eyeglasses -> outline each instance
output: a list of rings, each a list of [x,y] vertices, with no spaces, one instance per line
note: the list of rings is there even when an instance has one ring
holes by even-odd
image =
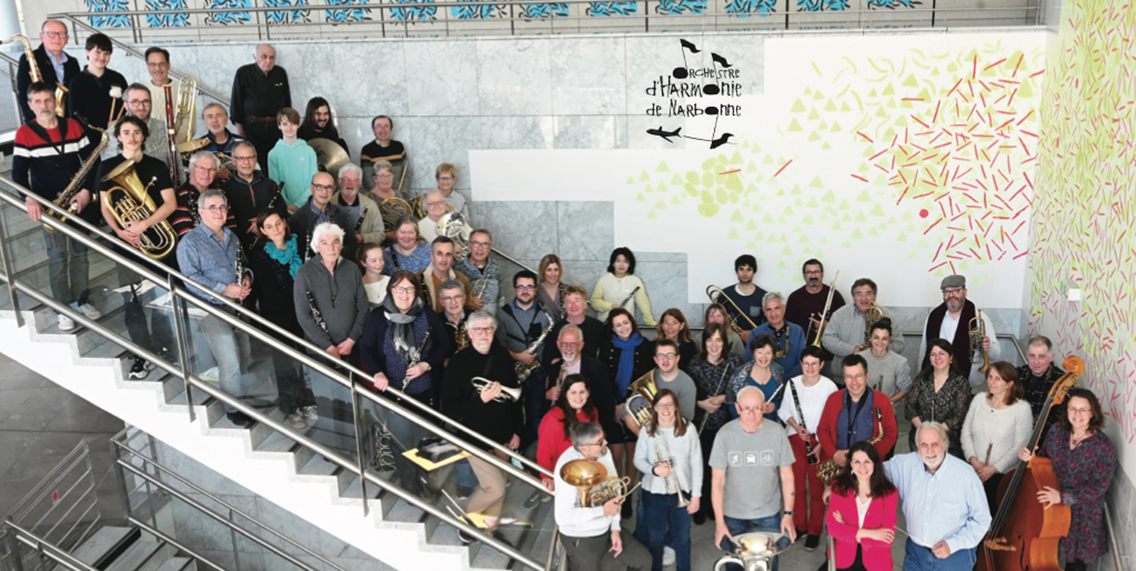
[[[65,32],[51,31],[45,31],[40,34],[57,39],[64,38],[68,38],[68,32],[64,31]]]
[[[373,178],[380,179],[393,179],[394,175],[389,173],[385,173],[387,174],[375,174]]]
[[[252,161],[256,160],[256,156],[237,156],[233,155],[232,160],[237,161]]]
[[[475,241],[471,241],[467,243],[472,247],[481,248],[487,247],[491,247],[491,242]]]
[[[146,100],[132,99],[125,102],[129,105],[152,105],[152,101],[148,99]]]
[[[951,295],[958,295],[962,293],[963,288],[948,288],[942,290],[942,295],[945,297]]]
[[[357,183],[361,182],[361,178],[356,178],[340,177],[340,181],[344,182],[348,182]]]
[[[1070,408],[1072,409],[1067,409],[1070,414],[1087,415],[1092,414],[1092,408]]]
[[[212,205],[205,208],[207,211],[216,213],[219,212],[223,213],[228,210],[228,205]]]
[[[678,355],[675,353],[664,353],[655,355],[657,358],[663,360],[673,360]]]
[[[535,286],[533,285],[517,285],[519,286],[515,286],[515,289],[519,291],[530,291],[535,290]]]
[[[427,201],[426,203],[428,207],[443,206],[445,203],[444,199],[443,201]]]
[[[763,413],[763,407],[739,407],[741,412],[750,413]]]
[[[668,408],[674,408],[675,404],[672,402],[663,402],[665,403],[660,403],[655,405],[655,408],[663,409]]]
[[[323,185],[313,184],[311,185],[314,190],[329,191],[333,191],[335,187],[332,185]]]
[[[560,347],[575,348],[580,346],[582,344],[579,342],[567,342],[561,341],[557,343]]]
[[[475,333],[481,335],[491,334],[495,331],[490,327],[475,327],[473,328],[468,328],[468,332]]]
[[[442,181],[447,181],[454,180],[454,176],[447,175],[437,176],[437,180]]]
[[[415,292],[415,288],[412,286],[400,286],[392,288],[393,293],[406,294],[412,294]]]
[[[812,271],[806,271],[805,270],[804,275],[819,275],[823,274],[823,270],[814,270]]]
[[[450,302],[460,302],[464,301],[464,295],[460,295],[458,296],[451,296],[441,297],[441,301],[445,303]]]
[[[600,446],[600,447],[604,446],[608,443],[607,442],[605,438],[601,438],[598,442],[587,444],[583,444],[580,446]]]
[[[196,165],[194,165],[193,168],[200,171],[207,172],[216,172],[217,170],[216,168],[204,167]]]
[[[170,64],[167,62],[160,62],[152,63],[148,62],[147,65],[148,68],[155,68],[168,67]]]
[[[875,292],[869,291],[865,292],[853,292],[853,297],[861,297],[859,298],[870,297],[876,295]]]

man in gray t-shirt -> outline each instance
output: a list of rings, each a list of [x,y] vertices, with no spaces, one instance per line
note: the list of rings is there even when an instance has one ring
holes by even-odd
[[[788,541],[783,540],[779,546],[783,550],[796,536],[792,510],[795,489],[792,468],[794,455],[784,429],[776,423],[763,421],[764,395],[755,387],[746,387],[738,392],[736,406],[740,417],[722,427],[715,438],[709,462],[712,469],[712,503],[716,520],[715,545],[721,548],[729,549],[722,541],[723,536],[733,540],[736,535],[752,531],[781,532],[789,537]],[[782,503],[787,510],[780,516]],[[773,570],[777,570],[777,562],[775,558]]]
[[[652,378],[657,390],[668,389],[676,394],[680,415],[688,421],[693,421],[697,402],[697,390],[692,378],[679,368],[679,357],[677,344],[670,340],[658,340],[656,344],[654,360],[657,366],[654,370]],[[628,407],[624,407],[622,420],[629,430],[637,436],[641,429],[631,416],[631,412]]]

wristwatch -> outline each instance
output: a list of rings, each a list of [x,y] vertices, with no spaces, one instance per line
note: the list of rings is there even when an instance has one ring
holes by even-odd
[[[794,511],[784,511],[783,514],[783,516],[794,516]]]

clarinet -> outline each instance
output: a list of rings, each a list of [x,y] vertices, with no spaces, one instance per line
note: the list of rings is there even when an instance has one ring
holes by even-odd
[[[394,268],[394,272],[400,271],[400,267],[397,253],[395,250],[393,245],[387,247],[387,249],[391,256],[392,264]]]
[[[800,418],[800,426],[808,431],[798,393],[791,380],[786,383],[789,384],[797,413]],[[818,458],[812,454],[813,448],[810,438],[805,439],[806,456],[808,464],[815,464],[819,462]]]
[[[237,282],[238,286],[243,284],[244,270],[241,258],[240,251],[236,258],[235,266]]]
[[[363,225],[364,220],[367,213],[366,209],[361,207],[359,217],[353,232],[358,235]]]
[[[635,295],[641,288],[641,286],[636,286],[622,301],[619,306],[622,308],[626,308],[626,304],[632,300]]]
[[[709,396],[718,396],[725,387],[724,386],[725,381],[730,372],[729,367],[725,367],[719,381],[718,386],[714,394]],[[717,412],[713,413],[703,411],[703,418],[698,429],[698,433],[701,434],[704,430],[710,416],[711,416]]]
[[[317,325],[323,332],[331,344],[335,345],[326,323],[317,307],[314,299],[310,290],[305,291],[312,316]]]
[[[304,262],[308,261],[311,257],[312,249],[312,233],[310,229],[307,234],[307,238],[305,250],[304,255]]]
[[[412,350],[407,361],[407,370],[417,365],[420,361],[426,345],[430,338],[431,331],[428,328],[420,345]],[[404,377],[400,390],[406,391],[405,390],[411,380]]]

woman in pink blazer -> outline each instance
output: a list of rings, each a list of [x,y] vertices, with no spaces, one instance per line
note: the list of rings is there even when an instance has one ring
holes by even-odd
[[[878,451],[866,442],[859,442],[849,449],[849,470],[844,470],[833,483],[829,509],[826,519],[829,534],[833,537],[835,554],[828,555],[834,557],[838,569],[853,571],[891,571],[893,567],[891,548],[893,543],[897,519],[898,493],[893,484],[888,480]]]

